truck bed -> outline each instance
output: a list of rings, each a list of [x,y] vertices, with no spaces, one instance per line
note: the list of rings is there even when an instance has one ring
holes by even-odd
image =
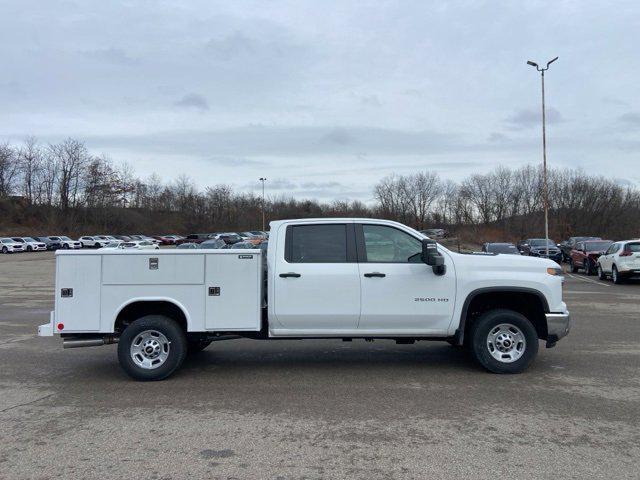
[[[55,309],[51,321],[51,333],[112,333],[119,313],[130,304],[140,301],[170,301],[182,310],[186,318],[188,331],[260,331],[263,269],[261,249],[239,249],[201,251],[158,250],[152,251],[57,251]]]

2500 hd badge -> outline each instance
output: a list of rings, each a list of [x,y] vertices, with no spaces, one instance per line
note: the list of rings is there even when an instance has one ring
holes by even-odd
[[[445,298],[425,297],[415,297],[414,301],[417,302],[449,302],[449,298]]]

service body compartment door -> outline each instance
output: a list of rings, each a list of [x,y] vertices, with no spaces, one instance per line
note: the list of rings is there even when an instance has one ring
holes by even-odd
[[[56,313],[56,323],[63,323],[64,329],[59,333],[87,332],[98,331],[100,326],[101,278],[101,255],[82,255],[64,254],[57,256],[56,267],[55,307]]]
[[[206,255],[205,287],[206,303],[206,315],[205,326],[207,330],[240,331],[259,331],[261,326],[262,272],[261,252],[257,250],[229,250]]]

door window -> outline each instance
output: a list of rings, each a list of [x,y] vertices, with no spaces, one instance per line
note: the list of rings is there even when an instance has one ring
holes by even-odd
[[[286,260],[291,263],[346,263],[348,258],[347,226],[343,224],[328,224],[324,225],[304,225],[288,226],[285,249],[286,253]]]
[[[422,242],[418,239],[398,229],[389,226],[364,224],[363,229],[365,249],[365,261],[371,263],[417,263],[421,262]]]

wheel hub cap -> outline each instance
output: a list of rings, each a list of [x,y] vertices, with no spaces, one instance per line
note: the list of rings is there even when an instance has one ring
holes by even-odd
[[[130,354],[133,361],[137,366],[146,369],[154,369],[159,367],[165,362],[169,355],[170,349],[170,342],[165,335],[158,331],[154,330],[147,330],[140,333],[133,339],[130,350]]]
[[[523,333],[514,325],[505,323],[498,325],[491,330],[487,337],[487,348],[492,357],[503,363],[511,363],[517,361],[524,353],[526,349],[526,341]]]

